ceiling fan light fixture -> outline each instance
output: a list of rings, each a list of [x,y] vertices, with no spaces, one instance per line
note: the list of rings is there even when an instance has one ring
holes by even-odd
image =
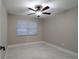
[[[41,11],[37,11],[36,14],[38,16],[42,15],[42,12]]]

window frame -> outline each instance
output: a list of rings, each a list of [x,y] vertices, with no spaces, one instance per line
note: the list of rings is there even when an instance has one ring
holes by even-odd
[[[16,22],[16,36],[36,36],[38,34],[38,23],[35,21],[36,24],[36,33],[35,34],[25,34],[25,35],[17,34],[17,23],[18,21]],[[29,22],[34,22],[34,21],[29,21]],[[25,21],[27,23],[28,21]],[[30,31],[28,30],[28,31]],[[19,20],[20,21],[20,20]],[[28,28],[29,29],[29,28]]]

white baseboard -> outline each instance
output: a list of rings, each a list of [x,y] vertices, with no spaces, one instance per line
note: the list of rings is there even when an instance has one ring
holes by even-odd
[[[44,41],[43,43],[44,43],[52,47],[54,47],[60,50],[73,55],[76,56],[78,56],[78,54],[74,52],[64,48],[54,45],[50,43]]]
[[[34,42],[24,43],[20,44],[8,45],[8,48],[10,48],[22,46],[30,45],[39,43],[43,43],[43,41],[37,41],[39,42]]]

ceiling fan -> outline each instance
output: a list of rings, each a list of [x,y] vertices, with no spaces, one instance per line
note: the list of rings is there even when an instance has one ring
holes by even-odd
[[[51,13],[47,12],[43,12],[51,7],[47,6],[43,8],[43,6],[41,5],[36,5],[35,8],[37,10],[35,10],[32,8],[27,8],[30,10],[34,11],[34,13],[26,14],[29,15],[33,15],[34,14],[38,16],[36,17],[39,17],[43,14],[47,15],[51,15]]]

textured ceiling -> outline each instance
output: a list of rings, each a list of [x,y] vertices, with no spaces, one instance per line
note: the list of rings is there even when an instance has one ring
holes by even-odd
[[[67,10],[71,8],[75,7],[79,4],[78,3],[77,4],[78,0],[3,0],[5,6],[9,14],[20,15],[27,15],[29,13],[34,12],[29,10],[28,11],[28,7],[30,7],[34,8],[34,6],[40,4],[44,6],[48,5],[48,6],[52,7],[48,10],[45,10],[52,13],[53,14],[66,10]],[[46,16],[46,15],[45,14],[45,16]]]

